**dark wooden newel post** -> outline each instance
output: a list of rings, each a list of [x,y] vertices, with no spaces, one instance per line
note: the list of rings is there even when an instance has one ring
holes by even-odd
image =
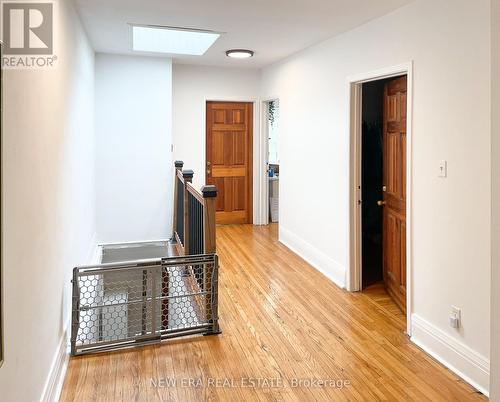
[[[216,224],[215,220],[217,189],[215,185],[206,185],[201,188],[204,203],[203,214],[203,250],[204,254],[216,254]],[[213,301],[215,296],[213,293],[213,277],[215,273],[216,267],[214,264],[205,264],[203,271],[203,289],[210,294],[210,300],[205,301],[205,312],[207,321],[212,322],[217,315],[216,307],[217,303]]]
[[[206,185],[201,188],[201,190],[204,200],[204,210],[203,225],[204,231],[203,235],[204,239],[204,254],[212,254],[216,252],[216,232],[215,225],[216,227],[215,216],[217,190],[216,186],[212,185]]]

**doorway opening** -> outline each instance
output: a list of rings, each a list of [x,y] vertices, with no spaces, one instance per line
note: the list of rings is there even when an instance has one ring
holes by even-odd
[[[408,77],[410,70],[398,74],[394,72],[350,81],[352,114],[351,113],[352,141],[352,148],[351,182],[353,186],[353,201],[351,220],[352,260],[349,290],[367,290],[382,285],[402,312],[407,313],[409,296],[407,280],[408,258],[407,246],[409,229],[407,231],[407,203],[408,185],[407,156],[409,147],[407,139],[408,123],[408,90]],[[410,329],[409,313],[406,315],[409,333]]]
[[[362,200],[361,209],[362,221],[361,225],[362,229],[362,289],[383,281],[383,216],[382,209],[377,205],[378,201],[383,199],[383,121],[384,111],[383,102],[385,79],[362,84],[362,115],[361,186]]]
[[[268,210],[267,219],[268,223],[278,223],[279,219],[279,180],[280,170],[279,147],[279,100],[276,99],[265,102],[266,112],[266,117],[267,147],[267,175],[268,201],[267,199]]]

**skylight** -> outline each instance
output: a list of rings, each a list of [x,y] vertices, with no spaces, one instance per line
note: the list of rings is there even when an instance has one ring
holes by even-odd
[[[133,51],[139,51],[161,53],[187,55],[203,55],[213,44],[219,38],[220,33],[210,31],[194,30],[182,28],[133,25]]]

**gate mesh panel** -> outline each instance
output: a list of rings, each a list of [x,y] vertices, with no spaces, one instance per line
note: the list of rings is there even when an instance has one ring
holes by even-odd
[[[73,272],[73,294],[71,351],[73,355],[133,346],[146,343],[158,342],[170,337],[199,333],[218,333],[217,293],[218,281],[218,263],[216,255],[200,255],[197,256],[176,257],[75,268]]]

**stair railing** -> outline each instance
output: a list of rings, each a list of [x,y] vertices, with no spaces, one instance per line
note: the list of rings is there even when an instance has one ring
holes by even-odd
[[[191,170],[182,170],[184,163],[181,161],[175,161],[174,192],[173,239],[176,243],[179,255],[211,254],[216,252],[216,226],[215,221],[217,188],[213,185],[204,185],[199,192],[192,184],[194,172]]]
[[[221,333],[218,322],[218,258],[216,254],[216,228],[215,221],[217,188],[212,185],[204,185],[199,192],[192,184],[193,170],[182,170],[183,162],[175,161],[173,239],[176,243],[177,255],[159,258],[77,267],[73,269],[71,345],[71,354],[74,355],[119,349],[157,343],[169,338],[198,334],[209,335]]]

